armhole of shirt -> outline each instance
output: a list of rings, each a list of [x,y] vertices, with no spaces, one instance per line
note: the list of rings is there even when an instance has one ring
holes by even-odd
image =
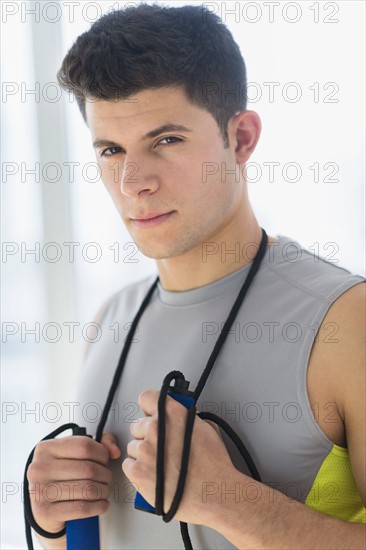
[[[311,322],[310,326],[318,325],[318,329],[316,332],[311,330],[307,331],[307,336],[304,341],[304,344],[301,350],[297,367],[297,395],[309,432],[316,438],[318,443],[330,451],[334,444],[321,429],[317,423],[311,408],[307,388],[307,376],[308,366],[312,349],[317,335],[326,315],[330,308],[339,297],[354,286],[364,281],[364,279],[353,276],[352,278],[345,281],[332,292],[326,302],[321,303]]]

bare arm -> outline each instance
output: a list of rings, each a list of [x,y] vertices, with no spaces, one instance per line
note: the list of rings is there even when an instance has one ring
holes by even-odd
[[[240,549],[261,550],[307,550],[311,549],[348,550],[364,550],[366,541],[366,532],[364,524],[356,524],[343,521],[323,515],[296,501],[290,499],[281,493],[262,484],[257,483],[258,491],[260,498],[256,503],[237,503],[225,498],[225,505],[217,506],[216,511],[209,526],[215,528],[235,546]],[[244,488],[248,483],[248,478],[244,477],[240,480],[240,474],[235,478]],[[250,481],[253,490],[254,492],[253,480]]]

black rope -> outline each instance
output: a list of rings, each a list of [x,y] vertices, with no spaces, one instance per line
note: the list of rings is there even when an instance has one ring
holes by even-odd
[[[180,529],[182,538],[184,545],[185,550],[193,550],[193,545],[192,547],[191,541],[189,536],[188,527],[187,523],[184,522],[180,522]]]
[[[158,428],[157,451],[156,474],[157,483],[156,481],[155,507],[157,515],[164,515],[164,503],[163,492],[164,488],[165,444],[166,427],[165,420],[165,403],[167,394],[170,386],[170,382],[175,379],[184,379],[184,375],[178,371],[171,371],[164,379],[160,392],[157,409],[158,411]]]
[[[185,379],[183,374],[178,371],[173,371],[165,377],[160,393],[158,403],[158,429],[157,452],[156,479],[156,490],[155,507],[157,515],[162,515],[164,521],[167,522],[171,521],[176,513],[183,495],[188,466],[190,449],[193,429],[196,413],[196,409],[194,405],[187,408],[188,413],[186,422],[182,453],[181,464],[176,491],[172,501],[171,506],[167,513],[164,513],[164,486],[165,476],[164,472],[165,440],[166,425],[165,420],[165,404],[170,386],[170,382],[174,379]]]
[[[125,342],[120,358],[119,363],[114,375],[113,379],[107,398],[97,430],[95,440],[100,442],[102,438],[103,430],[105,426],[113,399],[115,393],[122,374],[122,373],[130,347],[133,337],[139,321],[150,300],[152,295],[154,292],[159,280],[158,276],[150,288],[141,305],[132,323]]]
[[[172,502],[171,507],[167,513],[163,515],[163,519],[166,523],[172,520],[176,513],[183,495],[187,473],[192,436],[194,423],[196,415],[196,408],[192,405],[188,410],[188,414],[187,418],[182,451],[181,467],[178,480],[177,488]]]
[[[268,241],[267,235],[264,229],[262,229],[262,237],[260,245],[254,260],[251,265],[249,272],[241,289],[224,324],[205,368],[194,392],[194,399],[197,401],[205,385],[214,365],[218,355],[224,343],[228,333],[240,308],[250,286],[260,266],[260,264],[265,254]]]
[[[261,482],[261,477],[249,452],[245,445],[237,434],[226,421],[214,414],[209,412],[197,412],[194,404],[187,408],[187,416],[184,437],[180,470],[176,491],[171,504],[170,508],[166,514],[164,512],[164,468],[166,424],[166,409],[165,407],[169,389],[175,389],[170,387],[170,382],[175,379],[185,379],[183,374],[178,371],[172,371],[164,379],[161,389],[158,402],[158,430],[157,453],[156,478],[156,490],[155,507],[157,515],[162,515],[164,521],[169,522],[173,519],[179,507],[183,494],[187,475],[192,435],[196,413],[203,420],[208,420],[218,425],[221,429],[225,431],[235,445],[241,456],[245,462],[253,478],[257,481]],[[188,525],[184,522],[180,522],[180,528],[185,550],[193,550],[188,530]]]

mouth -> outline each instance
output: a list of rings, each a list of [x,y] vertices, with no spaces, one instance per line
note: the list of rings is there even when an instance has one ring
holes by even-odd
[[[131,222],[135,225],[141,227],[150,227],[162,224],[172,216],[176,211],[172,211],[164,214],[159,214],[149,213],[142,217],[136,218],[131,218]]]

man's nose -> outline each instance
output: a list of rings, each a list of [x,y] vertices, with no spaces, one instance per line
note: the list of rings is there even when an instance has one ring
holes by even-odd
[[[154,193],[159,187],[159,177],[157,173],[157,166],[155,162],[148,161],[146,160],[138,162],[134,160],[129,160],[125,159],[125,162],[122,168],[120,183],[120,189],[122,194],[130,197],[135,198],[142,193]]]

